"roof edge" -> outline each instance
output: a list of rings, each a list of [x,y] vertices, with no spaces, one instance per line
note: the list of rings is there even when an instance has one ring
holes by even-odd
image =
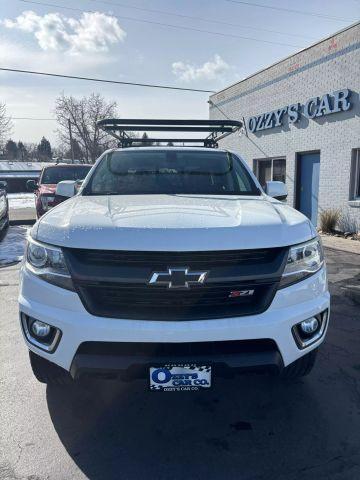
[[[299,50],[292,54],[287,56],[276,62],[268,66],[261,69],[239,81],[233,83],[209,96],[211,98],[235,86],[240,84],[273,67],[297,55],[302,52],[306,51],[334,37],[339,34],[344,32],[358,25],[360,25],[360,21],[357,21],[330,35],[315,42],[310,45]]]

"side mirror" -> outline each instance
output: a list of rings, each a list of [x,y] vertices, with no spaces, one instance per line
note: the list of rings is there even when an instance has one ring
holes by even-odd
[[[83,183],[83,180],[76,180],[75,185],[75,191],[77,194],[80,189]]]
[[[26,189],[30,192],[34,192],[38,187],[38,185],[36,181],[32,179],[31,179],[26,182]]]
[[[5,181],[0,181],[0,189],[1,189],[5,190],[7,186],[7,182]]]
[[[288,193],[286,185],[283,182],[279,181],[267,181],[265,190],[267,194],[268,195],[276,199],[281,200],[285,200],[287,197]]]
[[[58,183],[56,189],[55,195],[57,196],[69,198],[75,195],[76,191],[75,190],[76,181],[69,180],[65,180]]]

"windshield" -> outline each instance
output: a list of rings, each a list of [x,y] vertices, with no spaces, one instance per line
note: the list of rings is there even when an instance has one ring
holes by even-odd
[[[84,195],[102,195],[121,194],[125,195],[158,194],[198,194],[221,195],[259,195],[259,191],[249,174],[238,159],[229,153],[214,151],[189,150],[164,150],[114,151],[103,158],[97,167],[84,191]]]
[[[85,178],[90,169],[91,169],[92,165],[86,165],[79,167],[70,166],[68,167],[51,167],[45,168],[43,172],[41,177],[40,184],[56,184],[64,180],[81,180]]]

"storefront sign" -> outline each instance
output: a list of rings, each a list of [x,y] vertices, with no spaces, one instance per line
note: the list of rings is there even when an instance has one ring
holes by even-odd
[[[321,97],[316,97],[309,99],[305,104],[295,103],[282,108],[248,118],[247,125],[249,131],[254,133],[260,131],[282,126],[285,116],[287,116],[289,123],[297,123],[302,115],[308,119],[312,119],[339,112],[349,110],[352,106],[350,101],[351,91],[348,89],[343,89],[330,94],[326,94]]]

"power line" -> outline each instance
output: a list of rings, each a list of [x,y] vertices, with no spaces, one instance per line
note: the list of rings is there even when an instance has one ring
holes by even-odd
[[[56,121],[56,119],[54,118],[46,118],[28,117],[6,117],[12,120],[28,120],[45,121]]]
[[[141,11],[171,16],[186,19],[194,20],[209,23],[216,24],[238,28],[245,28],[251,30],[284,35],[288,36],[305,38],[309,39],[313,39],[317,37],[315,37],[299,34],[274,30],[246,25],[236,24],[223,21],[219,20],[215,20],[197,16],[193,16],[160,10],[154,9],[145,8],[136,6],[128,5],[116,2],[112,2],[104,0],[88,0],[97,3],[113,6]],[[26,0],[20,0],[26,2]]]
[[[145,87],[163,89],[183,91],[197,92],[206,93],[215,93],[215,91],[211,90],[198,89],[181,87],[154,84],[150,84],[130,82],[112,80],[96,78],[68,75],[51,73],[47,72],[43,72],[27,70],[14,69],[10,68],[0,67],[0,71],[4,71],[37,75],[56,77],[62,78],[82,80],[97,82],[124,85]]]
[[[331,20],[346,22],[351,22],[352,20],[340,17],[334,16],[313,12],[305,11],[301,10],[291,9],[280,7],[255,3],[239,0],[224,0],[231,3],[249,6],[252,7],[256,7],[274,10],[279,11],[284,11],[290,13],[312,16],[320,18],[325,18]]]
[[[299,48],[303,48],[302,45],[293,44],[269,40],[260,39],[252,37],[243,36],[235,34],[220,32],[210,31],[193,27],[189,27],[148,20],[140,19],[137,18],[119,15],[111,15],[115,18],[122,20],[126,20],[138,22],[148,24],[168,27],[182,30],[191,31],[225,37],[236,38],[243,40],[247,40],[255,42],[284,46]],[[69,7],[51,3],[40,2],[32,0],[18,0],[24,3],[28,3],[33,4],[44,6],[59,8],[67,10],[78,11],[85,13],[94,13],[94,11],[88,11],[81,9],[73,7]]]

